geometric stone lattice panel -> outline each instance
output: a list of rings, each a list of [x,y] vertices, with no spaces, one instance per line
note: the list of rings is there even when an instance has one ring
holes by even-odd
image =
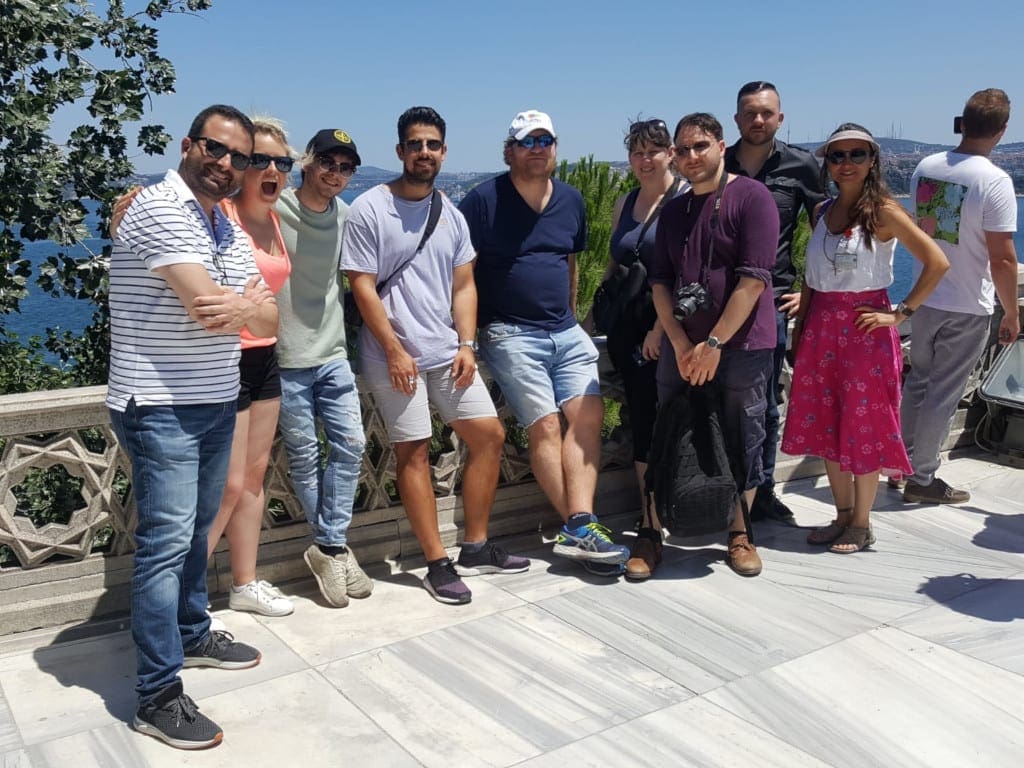
[[[25,436],[8,438],[0,462],[0,543],[10,547],[22,567],[36,567],[55,555],[81,559],[90,553],[96,532],[105,527],[114,530],[109,551],[119,554],[132,550],[126,508],[118,494],[114,492],[114,475],[118,468],[116,441],[108,427],[101,427],[102,441],[91,439],[91,443],[105,447],[101,453],[90,451],[79,431],[68,431],[34,438]],[[81,484],[75,505],[66,521],[48,523],[38,527],[25,514],[17,514],[19,493],[42,473],[57,466]]]
[[[108,423],[45,435],[0,435],[6,442],[0,458],[0,544],[10,548],[22,568],[38,567],[53,557],[85,558],[91,553],[98,531],[105,540],[102,549],[106,554],[121,555],[133,552],[136,515],[129,458],[120,448]],[[360,397],[367,448],[363,456],[355,510],[356,514],[398,506],[394,453],[381,417],[367,388],[361,388]],[[305,522],[305,516],[292,489],[284,447],[279,436],[275,439],[264,483],[267,503],[263,524],[267,528]],[[36,526],[31,518],[18,511],[18,494],[56,466],[74,492],[64,494],[71,508],[67,519]],[[431,475],[435,494],[443,498],[458,493],[466,450],[455,433],[437,421],[431,451]],[[489,384],[500,421],[506,426],[507,437],[500,467],[499,485],[514,485],[528,480],[531,474],[525,431],[517,426],[497,385]],[[601,469],[626,466],[632,462],[628,428],[619,428],[603,442]],[[623,399],[617,377],[602,373],[603,394],[622,403]]]

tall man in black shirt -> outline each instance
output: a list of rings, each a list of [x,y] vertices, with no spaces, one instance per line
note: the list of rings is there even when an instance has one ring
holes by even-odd
[[[762,182],[769,188],[779,210],[780,229],[777,253],[772,279],[776,307],[777,339],[772,374],[768,384],[768,405],[765,422],[766,436],[763,451],[764,484],[758,489],[751,513],[752,519],[773,519],[792,525],[796,524],[792,513],[774,493],[774,472],[779,432],[778,392],[780,375],[787,344],[787,321],[798,305],[799,294],[792,292],[797,273],[792,261],[791,249],[801,206],[811,215],[816,205],[824,200],[818,164],[809,151],[786,144],[774,137],[784,120],[777,88],[767,81],[752,81],[741,87],[737,96],[737,111],[734,117],[741,139],[725,150],[725,167],[727,172],[747,176]]]

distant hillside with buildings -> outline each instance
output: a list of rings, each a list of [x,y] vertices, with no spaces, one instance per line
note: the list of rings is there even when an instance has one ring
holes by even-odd
[[[882,149],[882,157],[888,183],[894,194],[908,194],[911,176],[918,162],[927,155],[953,149],[953,145],[932,144],[905,139],[879,138],[878,142]],[[991,160],[1010,174],[1018,195],[1024,195],[1024,142],[1015,142],[995,147]],[[441,172],[436,185],[457,202],[476,184],[501,172],[500,170],[455,173]],[[395,178],[401,172],[373,166],[361,166],[351,180],[346,191],[345,198],[349,199],[371,187]],[[139,175],[134,181],[144,185],[160,181],[162,174]],[[621,173],[627,173],[629,169],[628,162],[621,160],[608,162],[612,168]],[[794,143],[798,146],[814,151],[818,143]],[[297,168],[292,175],[292,183],[298,186],[300,179]]]

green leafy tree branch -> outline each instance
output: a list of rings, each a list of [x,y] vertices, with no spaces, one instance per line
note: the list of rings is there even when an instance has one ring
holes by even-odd
[[[84,200],[98,201],[103,219],[108,215],[110,203],[134,173],[126,133],[129,127],[142,121],[153,96],[173,92],[175,73],[172,63],[159,54],[157,28],[152,24],[167,14],[192,14],[210,7],[211,0],[153,0],[139,10],[127,12],[123,0],[109,0],[102,15],[89,2],[53,2],[49,0],[0,0],[0,301],[0,340],[14,343],[2,318],[17,310],[28,292],[33,271],[23,252],[23,241],[53,241],[57,250],[38,268],[35,278],[40,288],[54,296],[70,296],[96,303],[91,325],[80,336],[50,332],[45,346],[72,371],[72,384],[101,383],[106,376],[108,335],[107,272],[110,244],[84,257],[71,257],[69,250],[91,236],[84,223],[87,212]],[[139,126],[135,142],[147,154],[161,153],[171,139],[162,125],[146,124]],[[84,113],[80,123],[63,138],[52,135],[58,115]],[[37,354],[17,359],[38,359]]]

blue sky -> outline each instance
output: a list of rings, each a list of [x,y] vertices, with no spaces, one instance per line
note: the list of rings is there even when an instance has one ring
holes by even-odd
[[[167,18],[159,24],[162,53],[174,62],[178,74],[177,93],[154,100],[152,117],[176,137],[170,158],[137,158],[139,171],[158,171],[178,162],[173,150],[194,114],[209,103],[222,102],[283,118],[298,149],[321,127],[341,128],[353,135],[365,164],[397,169],[395,123],[402,110],[417,103],[436,107],[448,123],[446,171],[501,169],[500,145],[512,116],[523,108],[549,111],[559,134],[559,157],[571,160],[590,154],[601,160],[624,159],[622,136],[632,116],[661,117],[671,124],[687,111],[711,111],[725,124],[727,142],[735,140],[735,91],[745,81],[764,78],[778,85],[786,118],[780,135],[795,142],[820,140],[841,121],[862,122],[879,136],[894,135],[923,141],[954,143],[951,122],[973,90],[993,86],[1005,89],[1016,106],[1005,141],[1024,141],[1024,68],[1012,39],[1020,23],[1019,0],[995,0],[973,5],[941,0],[926,2],[738,2],[710,3],[536,0],[517,4],[447,0],[424,2],[329,2],[318,0],[214,0],[213,8],[194,17]],[[145,3],[127,0],[129,9]]]

